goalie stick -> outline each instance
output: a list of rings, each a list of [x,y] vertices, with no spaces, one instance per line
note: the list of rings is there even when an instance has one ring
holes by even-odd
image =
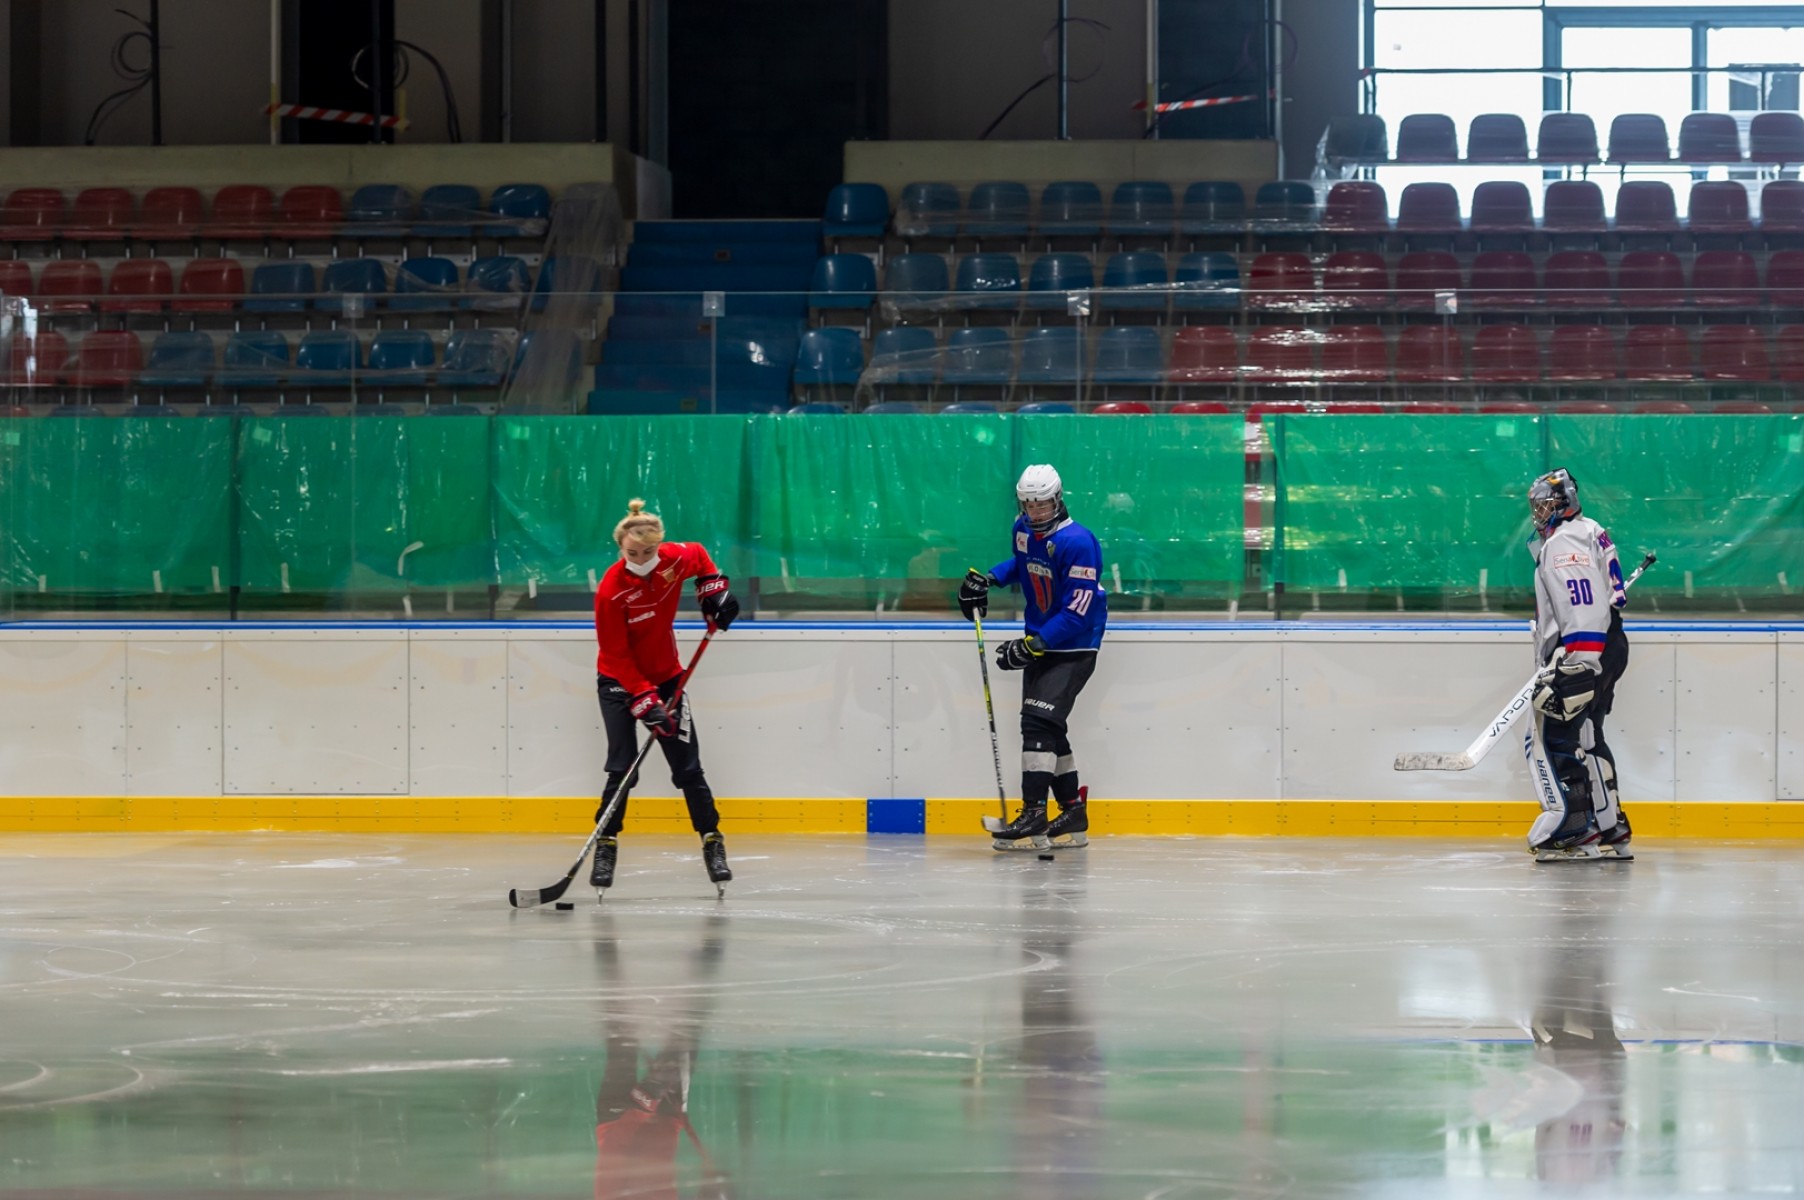
[[[605,807],[574,864],[559,882],[544,888],[510,889],[508,897],[510,905],[515,908],[530,908],[552,903],[562,898],[569,888],[619,805],[623,803],[642,764],[660,738],[655,732],[647,738],[613,796]],[[670,702],[672,709],[678,709],[688,683],[716,631],[711,621],[704,636],[683,672]]]
[[[1393,765],[1395,771],[1470,771],[1499,744],[1518,717],[1528,710],[1540,672],[1538,670],[1513,696],[1500,712],[1464,751],[1457,753],[1435,752],[1408,752],[1397,754]],[[1624,582],[1625,593],[1658,558],[1650,552]]]

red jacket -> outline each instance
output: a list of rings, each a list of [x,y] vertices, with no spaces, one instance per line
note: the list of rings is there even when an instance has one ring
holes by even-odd
[[[595,623],[599,646],[597,673],[617,680],[629,694],[638,694],[677,676],[682,669],[673,631],[682,582],[690,578],[717,573],[718,569],[701,544],[666,542],[659,545],[657,564],[649,575],[640,577],[628,572],[624,560],[618,560],[603,574],[595,598]]]

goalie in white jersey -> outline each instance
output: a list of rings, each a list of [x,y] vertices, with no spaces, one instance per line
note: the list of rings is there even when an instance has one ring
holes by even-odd
[[[1562,468],[1536,479],[1528,493],[1538,539],[1530,546],[1536,560],[1535,650],[1541,671],[1533,698],[1536,715],[1533,735],[1543,754],[1530,753],[1531,770],[1538,759],[1550,769],[1552,780],[1538,780],[1544,809],[1528,833],[1529,848],[1540,859],[1630,858],[1630,826],[1619,805],[1615,762],[1603,734],[1603,720],[1611,711],[1615,686],[1627,665],[1628,647],[1620,612],[1627,600],[1616,548],[1605,528],[1581,514],[1576,481]]]

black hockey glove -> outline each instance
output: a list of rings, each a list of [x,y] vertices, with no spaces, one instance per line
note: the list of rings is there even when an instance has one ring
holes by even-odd
[[[957,597],[960,610],[965,620],[972,620],[976,617],[987,616],[987,594],[994,581],[990,574],[971,567],[961,582]]]
[[[705,617],[720,631],[727,631],[740,612],[739,604],[728,589],[729,580],[726,575],[717,573],[698,577],[695,586],[698,603]]]
[[[656,736],[666,738],[673,736],[677,731],[677,720],[663,703],[656,689],[649,689],[634,696],[630,709],[632,716],[641,722]]]
[[[995,654],[998,669],[1005,671],[1020,670],[1045,653],[1044,642],[1037,635],[1029,635],[1023,638],[1007,641],[998,645]]]
[[[1595,698],[1600,673],[1594,668],[1582,663],[1559,662],[1543,668],[1537,678],[1532,704],[1537,711],[1554,720],[1571,721]]]

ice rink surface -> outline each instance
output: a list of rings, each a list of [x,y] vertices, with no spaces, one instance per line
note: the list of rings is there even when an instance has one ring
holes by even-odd
[[[507,888],[555,882],[579,839],[301,835],[11,835],[0,845],[0,1196],[19,1198],[143,1196],[432,1197],[1299,1197],[1782,1194],[1804,1190],[1804,851],[1788,846],[1643,844],[1637,862],[1536,865],[1512,842],[1103,839],[1049,863],[950,838],[735,837],[728,899],[716,901],[690,839],[629,834],[617,886],[601,906],[579,885],[574,912],[510,910]]]

